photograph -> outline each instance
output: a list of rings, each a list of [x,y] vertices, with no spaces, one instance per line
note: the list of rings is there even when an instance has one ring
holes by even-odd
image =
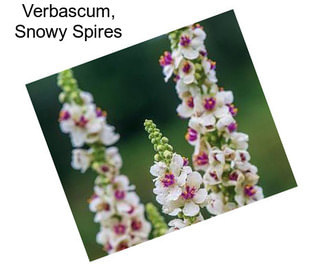
[[[234,11],[230,10],[210,18],[200,21],[119,51],[64,70],[26,85],[32,103],[86,251],[90,261],[103,257],[233,210],[295,187],[297,185],[282,144],[236,17]]]

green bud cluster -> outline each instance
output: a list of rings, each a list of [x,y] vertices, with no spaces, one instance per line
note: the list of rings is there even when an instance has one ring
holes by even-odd
[[[146,203],[146,211],[148,218],[152,224],[153,225],[153,229],[152,234],[154,238],[157,237],[164,235],[168,231],[168,227],[165,221],[163,216],[159,213],[158,209],[152,203],[148,203],[147,205]]]
[[[59,95],[59,99],[61,103],[67,102],[69,103],[74,102],[80,105],[84,104],[83,103],[83,101],[80,95],[80,91],[81,91],[78,86],[77,80],[74,78],[72,70],[66,70],[59,73],[57,82],[58,86],[64,91]]]
[[[144,124],[145,128],[149,135],[148,137],[153,145],[156,152],[155,157],[154,155],[154,160],[158,162],[161,161],[165,162],[168,166],[168,163],[169,165],[173,155],[173,147],[169,144],[168,143],[168,138],[163,136],[159,129],[157,128],[155,123],[151,120],[145,120]]]

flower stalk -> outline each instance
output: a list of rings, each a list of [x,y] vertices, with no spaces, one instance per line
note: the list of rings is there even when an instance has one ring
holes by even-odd
[[[173,147],[168,143],[169,141],[167,137],[163,136],[161,132],[151,120],[146,120],[144,124],[148,137],[153,145],[156,152],[154,158],[155,162],[153,166],[151,167],[150,172],[154,177],[153,181],[155,185],[153,192],[156,196],[156,201],[161,204],[163,213],[172,216],[178,217],[169,222],[170,231],[172,231],[203,220],[200,210],[200,208],[204,208],[207,195],[207,190],[201,187],[202,181],[202,176],[197,172],[192,170],[188,164],[188,160],[173,151]]]
[[[106,122],[107,113],[94,104],[92,95],[88,92],[84,92],[79,88],[71,70],[67,70],[60,73],[58,77],[58,84],[63,91],[59,94],[59,100],[63,105],[59,117],[59,121],[62,132],[70,135],[71,141],[74,148],[72,152],[72,160],[71,164],[74,169],[79,170],[83,173],[90,168],[95,172],[97,176],[94,183],[94,193],[89,200],[89,207],[91,211],[95,213],[94,221],[100,224],[100,230],[97,235],[96,239],[98,243],[102,245],[104,250],[109,254],[119,251],[147,240],[150,232],[151,226],[144,217],[144,207],[135,191],[135,187],[131,185],[127,176],[119,174],[122,166],[122,160],[117,147],[111,146],[119,139],[119,135],[115,133],[115,128]]]
[[[166,52],[160,57],[159,62],[162,67],[166,83],[173,75],[176,86],[176,91],[182,103],[177,107],[177,114],[182,118],[189,119],[188,128],[185,138],[194,148],[192,157],[194,169],[200,172],[203,176],[203,186],[208,192],[206,203],[207,211],[213,216],[253,202],[263,198],[262,188],[257,185],[259,178],[256,167],[250,163],[250,155],[248,151],[248,135],[238,131],[238,124],[234,118],[239,110],[233,103],[233,95],[232,91],[225,90],[217,85],[216,70],[216,62],[208,58],[208,54],[204,43],[206,36],[202,26],[196,24],[175,31],[169,34],[169,38],[171,46],[171,52]]]

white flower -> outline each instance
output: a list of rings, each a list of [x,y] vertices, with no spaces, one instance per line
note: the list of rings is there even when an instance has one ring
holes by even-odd
[[[164,204],[169,201],[173,201],[177,199],[181,195],[182,191],[181,186],[183,186],[185,182],[187,175],[192,171],[190,167],[184,166],[184,162],[183,158],[179,155],[175,153],[172,158],[172,159],[170,164],[168,168],[164,163],[160,162],[151,167],[150,171],[152,175],[157,177],[155,180],[155,189],[152,191],[157,195],[156,199],[160,204]]]
[[[71,164],[74,169],[79,170],[83,173],[87,170],[90,165],[91,161],[91,156],[88,151],[89,150],[79,149],[76,149],[72,150],[72,160]]]
[[[112,165],[118,169],[120,169],[122,166],[122,159],[117,147],[110,147],[106,149],[105,153],[106,159],[108,162],[108,163]]]
[[[223,195],[221,192],[217,193],[216,193],[213,192],[208,195],[208,200],[207,198],[208,203],[206,207],[209,213],[213,214],[214,215],[218,215],[228,211],[232,210],[236,208],[236,204],[232,202],[227,202],[229,203],[224,204],[223,200]]]
[[[263,192],[261,187],[259,186],[254,185],[250,184],[245,184],[247,185],[237,186],[235,190],[236,191],[235,200],[238,204],[240,206],[246,205],[264,198]]]
[[[111,199],[107,194],[105,189],[101,187],[95,185],[94,189],[94,193],[90,201],[89,207],[92,212],[96,212],[94,219],[95,222],[100,222],[109,218],[113,213],[113,209],[112,205],[113,203]]]
[[[161,56],[159,60],[160,65],[163,67],[163,73],[165,76],[165,82],[167,82],[172,75],[175,69],[177,69],[179,65],[183,58],[180,52],[180,51],[175,49],[172,53],[166,52],[163,53],[165,54]]]
[[[120,135],[115,133],[115,127],[110,125],[105,124],[102,129],[99,133],[98,135],[98,139],[105,145],[111,145],[118,141],[120,136],[118,136]],[[97,140],[93,141],[94,142]]]
[[[215,119],[213,115],[211,114],[207,114],[200,117],[192,116],[189,121],[189,126],[201,134],[204,134],[215,130]]]
[[[91,93],[83,91],[81,91],[80,94],[81,99],[82,99],[85,104],[89,104],[93,102],[93,97]]]
[[[74,147],[81,147],[85,143],[90,143],[94,142],[91,138],[91,134],[98,134],[102,129],[104,122],[104,118],[96,116],[95,105],[89,104],[84,106],[80,106],[75,104],[69,104],[65,103],[60,113],[60,124],[61,130],[65,133],[69,133],[71,137],[72,143]]]
[[[151,223],[147,222],[144,216],[144,207],[141,203],[140,205],[138,205],[136,209],[130,216],[130,223],[131,233],[133,237],[133,238],[141,240],[147,238],[151,230]]]
[[[182,61],[179,66],[179,75],[181,79],[182,79],[185,84],[190,84],[194,82],[195,80],[195,69],[194,65],[191,61],[185,60],[186,61]]]
[[[235,120],[233,118],[230,114],[228,114],[220,118],[216,124],[216,128],[220,131],[226,131],[230,133],[236,130]]]
[[[207,195],[206,189],[202,188],[200,190],[200,186],[202,183],[202,179],[201,175],[197,172],[193,172],[187,175],[187,179],[185,184],[182,188],[182,192],[180,196],[177,200],[173,202],[173,206],[168,206],[169,210],[173,214],[177,215],[178,207],[175,206],[183,206],[182,212],[186,216],[195,216],[199,214],[200,209],[200,205],[203,204],[206,199]],[[175,208],[172,210],[170,209]]]
[[[188,29],[188,30],[183,32],[180,38],[179,44],[179,48],[184,57],[191,60],[196,59],[199,55],[200,50],[204,49],[204,45],[203,43],[206,37],[206,36],[205,32],[201,29],[197,28],[193,30],[192,29]]]
[[[231,144],[233,148],[235,148],[239,150],[246,150],[248,147],[248,142],[249,138],[247,134],[242,133],[238,132],[233,132],[235,133],[231,133],[230,138],[232,142]]]
[[[178,96],[182,99],[186,98],[184,97],[190,96],[194,97],[198,95],[199,95],[200,91],[199,87],[195,84],[185,84],[183,80],[182,79],[178,79],[176,83],[176,89]]]
[[[178,106],[176,110],[179,116],[184,118],[188,118],[192,116],[194,112],[194,104],[195,104],[193,96],[186,96],[188,97],[184,97],[181,104]]]
[[[202,61],[202,66],[207,79],[210,83],[216,83],[217,81],[215,69],[215,62],[213,62],[210,60],[206,58],[203,58]]]
[[[219,105],[223,106],[229,104],[233,103],[233,95],[232,91],[220,91],[218,92],[217,93],[216,98]]]
[[[168,224],[170,227],[168,231],[168,232],[172,232],[183,228],[192,224],[190,220],[186,219],[172,219]],[[203,216],[200,213],[195,219],[194,224],[204,220]]]

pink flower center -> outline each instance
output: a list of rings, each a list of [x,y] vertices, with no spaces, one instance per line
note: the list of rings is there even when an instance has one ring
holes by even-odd
[[[233,122],[231,123],[227,126],[227,127],[230,133],[234,132],[234,130],[235,132],[237,128],[237,124]]]
[[[191,43],[191,39],[188,37],[190,36],[184,35],[182,37],[181,35],[180,41],[180,45],[184,47],[186,47]]]
[[[169,173],[165,174],[165,175],[162,181],[162,182],[164,186],[164,187],[168,187],[174,184],[175,182],[175,178],[173,174]]]
[[[97,109],[96,107],[96,116],[99,117],[105,117],[106,116],[106,112],[102,110],[102,109],[98,107]]]
[[[227,106],[229,110],[229,112],[230,112],[232,116],[236,116],[238,111],[238,109],[233,105],[235,104],[227,104]]]
[[[256,191],[257,190],[253,187],[255,186],[247,185],[244,187],[244,192],[246,196],[251,197],[254,195],[255,195]]]
[[[104,245],[104,250],[108,252],[111,250],[112,250],[113,247],[112,246],[109,242]]]
[[[240,158],[242,162],[245,162],[246,161],[246,157],[244,153],[240,153]]]
[[[197,140],[198,136],[198,132],[195,130],[191,128],[188,128],[188,130],[185,136],[186,140],[192,142]]]
[[[117,200],[121,200],[125,198],[125,191],[121,190],[116,190],[114,193],[114,195]]]
[[[75,121],[75,125],[79,127],[84,128],[89,121],[88,118],[87,120],[83,114],[79,119],[80,120]]]
[[[189,165],[189,161],[188,158],[184,157],[183,158],[183,166],[188,166]]]
[[[71,115],[70,114],[67,110],[62,110],[61,112],[60,110],[59,119],[60,121],[64,121],[69,119]]]
[[[109,167],[106,165],[102,165],[101,168],[102,172],[106,173],[107,172],[109,171]]]
[[[173,60],[173,59],[170,52],[167,51],[163,53],[165,54],[161,56],[159,60],[159,62],[162,67],[172,64]]]
[[[127,241],[121,241],[123,242],[119,242],[121,243],[117,246],[116,251],[120,251],[128,248],[129,246]]]
[[[119,235],[122,234],[124,234],[126,231],[126,226],[121,223],[120,223],[114,226],[114,232]]]
[[[239,176],[237,172],[236,171],[232,172],[229,176],[229,180],[233,181],[237,181],[237,180]]]
[[[129,211],[126,213],[131,214],[134,212],[135,208],[134,206],[131,206]]]
[[[215,70],[216,66],[216,62],[214,61],[209,60],[210,66],[211,69],[214,70]]]
[[[209,111],[213,110],[216,104],[216,100],[213,98],[212,97],[204,99],[204,108]]]
[[[188,200],[192,199],[195,195],[196,191],[196,187],[185,186],[185,190],[186,191],[182,192],[181,197],[186,200]]]
[[[209,173],[209,174],[213,179],[218,180],[218,177],[216,172],[214,171],[212,172]]]
[[[194,100],[192,96],[190,96],[186,101],[186,105],[191,108],[194,108]]]
[[[142,227],[142,222],[138,220],[133,220],[131,224],[131,226],[132,230],[137,231],[141,229]]]
[[[206,152],[204,152],[200,153],[199,155],[197,155],[195,160],[198,166],[199,165],[204,165],[208,164],[208,156]]]
[[[103,207],[103,210],[108,211],[110,210],[110,205],[108,203],[104,203],[102,207]]]
[[[199,52],[201,56],[205,57],[207,54],[208,53],[204,50],[202,50]]]
[[[189,62],[185,62],[184,67],[183,65],[182,71],[187,74],[190,72],[191,68],[191,64]]]

